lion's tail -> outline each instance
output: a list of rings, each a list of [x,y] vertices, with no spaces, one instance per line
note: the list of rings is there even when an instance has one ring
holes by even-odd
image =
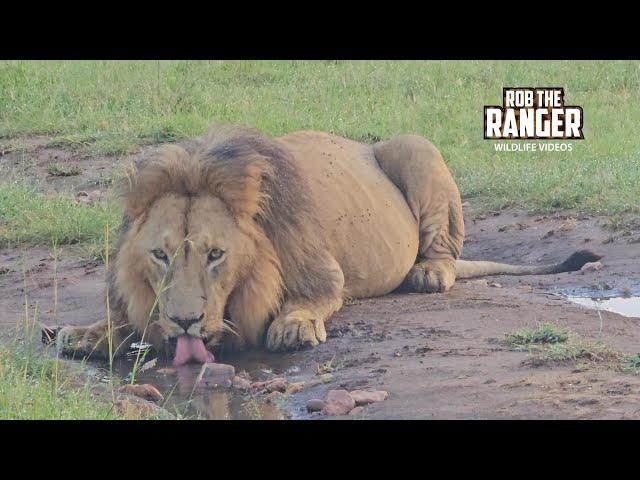
[[[576,252],[563,262],[555,264],[538,266],[524,266],[512,265],[487,261],[474,261],[456,260],[455,265],[457,279],[480,277],[490,275],[537,275],[552,274],[580,270],[584,264],[597,261],[603,257],[588,250],[581,250]]]

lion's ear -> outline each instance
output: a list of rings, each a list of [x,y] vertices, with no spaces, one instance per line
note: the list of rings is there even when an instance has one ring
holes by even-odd
[[[171,192],[179,194],[188,195],[197,193],[201,177],[199,164],[190,151],[179,145],[164,145],[150,155],[145,157],[130,165],[126,172],[126,176],[120,186],[119,193],[124,202],[124,216],[134,219],[146,212],[157,199],[163,195]]]
[[[235,215],[252,217],[261,212],[268,196],[262,191],[262,183],[265,178],[273,174],[273,170],[266,157],[256,154],[241,157],[218,159],[214,162],[205,165],[204,180],[209,191],[223,200],[231,209]]]

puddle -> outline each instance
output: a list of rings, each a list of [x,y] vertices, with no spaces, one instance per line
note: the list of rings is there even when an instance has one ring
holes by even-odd
[[[569,294],[565,294],[565,297],[572,302],[585,307],[593,309],[613,312],[624,316],[640,318],[640,290],[637,286],[635,289],[626,289],[623,291],[616,289],[605,291],[600,290],[576,289]]]
[[[139,342],[132,342],[126,354],[114,360],[112,374],[107,362],[87,361],[84,366],[88,373],[100,382],[109,383],[112,375],[122,384],[130,383],[136,363],[135,384],[151,384],[162,393],[164,400],[159,404],[178,418],[224,420],[266,420],[307,418],[305,403],[294,395],[289,395],[272,403],[265,402],[265,394],[249,389],[233,389],[228,370],[221,366],[220,371],[207,370],[203,376],[202,364],[188,364],[174,369],[170,359],[156,356],[150,344]],[[234,366],[235,374],[254,382],[261,382],[284,376],[287,383],[306,382],[316,373],[302,367],[295,353],[273,353],[266,351],[249,351],[236,354],[216,355],[216,363]],[[40,348],[50,345],[59,329],[51,327],[43,327]],[[55,349],[50,349],[49,354],[55,354]]]
[[[232,388],[228,377],[208,378],[207,386],[197,382],[201,369],[200,365],[185,365],[175,370],[169,360],[148,358],[140,364],[150,363],[152,367],[136,373],[136,384],[152,384],[162,393],[165,398],[161,405],[179,418],[222,420],[271,420],[291,418],[290,408],[300,409],[290,397],[287,402],[266,403],[263,396],[250,391],[243,391]],[[240,356],[219,357],[219,362],[235,366],[236,374],[245,371],[252,381],[262,381],[284,375],[289,383],[304,380],[301,368],[293,364],[292,359],[285,355],[271,354],[267,352],[245,352]],[[147,345],[135,345],[132,355],[128,355],[115,361],[113,367],[113,373],[125,383],[130,380],[136,356],[135,348],[145,348]],[[108,382],[109,376],[108,365],[93,362],[89,362],[98,376]]]

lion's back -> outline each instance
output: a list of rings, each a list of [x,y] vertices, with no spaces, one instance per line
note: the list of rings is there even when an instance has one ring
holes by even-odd
[[[378,165],[371,146],[326,133],[310,131],[291,133],[278,139],[293,155],[300,170],[307,179],[331,253],[340,264],[345,276],[345,294],[349,296],[373,296],[385,294],[398,287],[415,260],[418,249],[418,226],[401,192],[387,177]]]

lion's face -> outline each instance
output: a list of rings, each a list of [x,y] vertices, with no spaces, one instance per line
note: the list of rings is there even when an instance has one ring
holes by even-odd
[[[163,341],[165,350],[175,348],[175,341],[185,334],[202,340],[210,346],[219,342],[224,328],[225,307],[230,296],[254,254],[255,247],[250,237],[242,230],[232,214],[222,201],[211,195],[201,195],[190,197],[174,194],[169,194],[158,199],[150,208],[146,217],[139,220],[140,225],[134,238],[124,246],[123,256],[133,262],[138,262],[141,282],[152,288],[158,314],[153,323],[152,341]]]

